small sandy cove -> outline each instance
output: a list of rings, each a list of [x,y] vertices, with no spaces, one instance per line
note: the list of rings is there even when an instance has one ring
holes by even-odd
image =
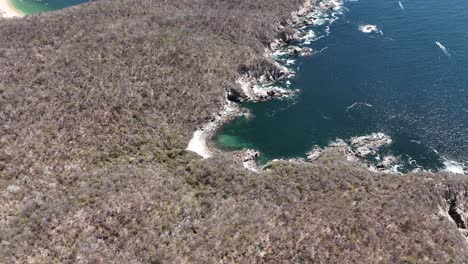
[[[14,7],[10,0],[0,0],[0,17],[10,18],[11,17],[21,17],[25,15],[20,11],[15,8]]]

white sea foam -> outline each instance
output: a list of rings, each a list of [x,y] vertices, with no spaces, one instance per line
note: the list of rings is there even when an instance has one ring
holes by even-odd
[[[377,33],[383,35],[383,31],[379,29],[378,28],[376,25],[372,25],[368,24],[366,25],[360,25],[359,28],[360,31],[367,34],[372,33]]]
[[[399,5],[402,10],[405,10],[405,8],[402,3],[403,2],[399,1]]]
[[[418,164],[416,160],[411,158],[410,156],[408,159],[408,164],[409,164],[417,168],[422,168],[420,169],[424,168],[422,166]]]
[[[318,20],[317,18],[314,22],[314,23],[316,26],[320,26],[326,23],[327,20],[320,18]]]
[[[445,162],[444,160],[445,169],[444,167],[443,171],[456,174],[465,174],[463,164],[455,161],[450,160],[446,160]]]
[[[287,51],[284,49],[277,49],[279,50],[275,50],[272,54],[273,58],[278,58],[287,54]]]
[[[317,51],[314,51],[313,55],[314,54],[318,54],[328,49],[328,47],[325,47]]]
[[[401,174],[401,173],[398,169],[403,166],[400,164],[395,164],[397,165],[393,165],[389,170],[389,171],[394,173]]]
[[[312,44],[310,43],[316,39],[316,35],[314,31],[312,30],[308,30],[306,34],[303,38],[304,42],[303,43],[307,45]]]
[[[438,41],[435,42],[435,43],[443,52],[447,57],[450,57],[451,55],[448,51],[444,45],[443,45]]]

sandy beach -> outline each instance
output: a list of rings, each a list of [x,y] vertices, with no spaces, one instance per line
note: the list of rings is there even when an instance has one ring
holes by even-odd
[[[25,14],[15,8],[11,2],[11,0],[0,0],[0,17],[4,17],[8,18],[13,17],[21,17]]]

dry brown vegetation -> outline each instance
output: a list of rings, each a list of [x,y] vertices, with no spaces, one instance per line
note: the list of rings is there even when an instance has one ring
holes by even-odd
[[[170,1],[128,0],[113,1],[101,0],[78,7],[43,15],[0,21],[0,263],[168,263],[268,262],[273,263],[465,263],[468,259],[467,241],[452,219],[457,215],[466,223],[468,181],[462,177],[438,175],[376,175],[341,160],[333,155],[326,155],[314,164],[275,163],[258,175],[245,170],[226,154],[206,161],[184,150],[194,130],[212,118],[222,105],[226,90],[237,89],[234,82],[244,71],[268,69],[271,65],[262,55],[266,45],[280,33],[276,26],[301,4],[300,0],[267,1],[263,0],[174,0]]]

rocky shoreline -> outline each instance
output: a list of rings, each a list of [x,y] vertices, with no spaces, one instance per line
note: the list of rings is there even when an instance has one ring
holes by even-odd
[[[241,86],[241,90],[232,90],[228,91],[228,99],[235,102],[254,101],[264,101],[296,95],[300,91],[296,90],[288,90],[273,86],[277,81],[284,81],[294,77],[294,71],[281,64],[277,58],[275,58],[275,54],[280,54],[292,57],[299,56],[309,56],[313,54],[313,50],[308,47],[299,47],[298,44],[308,41],[309,37],[310,31],[304,28],[312,26],[329,12],[341,10],[343,3],[341,0],[327,0],[317,1],[307,0],[299,10],[291,14],[291,18],[278,26],[279,33],[277,38],[265,49],[265,56],[270,63],[270,68],[262,73],[259,77],[247,71],[237,82]]]
[[[278,36],[265,50],[264,56],[268,61],[270,65],[264,70],[260,76],[256,76],[252,71],[248,71],[241,76],[237,81],[238,87],[226,91],[226,100],[221,112],[217,114],[215,118],[195,132],[191,140],[188,145],[187,150],[193,151],[204,158],[208,158],[213,156],[214,148],[211,141],[223,124],[242,114],[246,114],[245,110],[240,108],[238,103],[249,101],[254,102],[258,102],[285,98],[293,96],[300,92],[297,90],[290,90],[273,86],[277,81],[286,81],[294,76],[294,71],[281,64],[274,56],[278,53],[293,57],[296,56],[308,56],[312,54],[312,49],[305,47],[301,48],[296,44],[306,41],[309,37],[309,32],[303,27],[313,26],[318,20],[329,12],[341,9],[343,2],[340,0],[324,0],[320,1],[306,0],[302,6],[296,11],[291,13],[291,18],[282,23],[277,25],[278,31]],[[245,167],[253,171],[259,171],[259,169],[254,161],[261,155],[257,150],[244,150],[241,159]]]
[[[307,155],[306,162],[313,162],[325,153],[331,151],[343,156],[349,161],[357,163],[374,172],[399,173],[396,169],[397,158],[393,156],[384,156],[381,160],[379,157],[379,162],[375,165],[365,160],[365,159],[371,155],[377,155],[377,153],[380,148],[391,144],[392,140],[389,136],[380,132],[378,133],[373,133],[368,135],[353,137],[347,142],[341,139],[331,142],[326,148],[314,147]]]
[[[279,100],[297,95],[300,91],[274,86],[279,82],[285,82],[288,86],[289,80],[295,76],[294,70],[286,66],[294,63],[294,58],[300,56],[311,56],[314,52],[310,47],[301,47],[301,44],[308,44],[315,36],[312,30],[307,30],[312,26],[324,23],[320,20],[331,12],[338,12],[342,9],[343,1],[339,0],[324,0],[320,1],[306,0],[302,6],[295,12],[291,12],[291,18],[277,25],[278,33],[277,38],[273,40],[265,50],[264,55],[269,65],[262,69],[249,69],[237,81],[237,86],[226,91],[226,99],[222,110],[209,122],[195,132],[186,150],[195,152],[204,158],[212,157],[217,150],[213,143],[212,139],[224,124],[241,115],[249,115],[248,110],[240,107],[238,103],[247,102],[262,102],[270,100]],[[365,160],[371,155],[376,155],[379,148],[392,142],[390,137],[382,133],[371,133],[373,134],[352,138],[349,143],[341,140],[330,143],[326,148],[314,148],[308,153],[306,159],[299,158],[288,161],[307,162],[312,162],[324,152],[332,151],[345,156],[347,160],[354,162],[374,172],[399,173],[398,168],[400,166],[398,158],[390,155],[382,157],[377,155],[375,164]],[[251,148],[237,152],[234,158],[242,162],[244,167],[252,171],[258,171],[263,169],[255,163],[261,153]],[[422,168],[418,167],[411,172],[420,172]]]

